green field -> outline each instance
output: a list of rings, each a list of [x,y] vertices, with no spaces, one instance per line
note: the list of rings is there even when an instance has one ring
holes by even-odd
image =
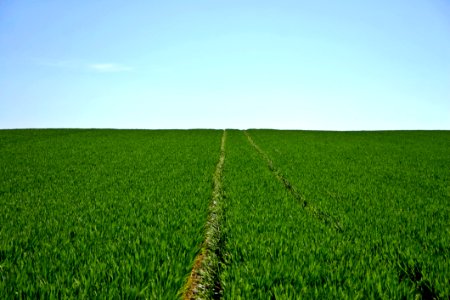
[[[100,130],[51,129],[45,130],[0,130],[0,298],[133,298],[166,299],[208,297],[231,299],[434,299],[450,299],[450,131],[334,132],[258,130],[219,130]]]

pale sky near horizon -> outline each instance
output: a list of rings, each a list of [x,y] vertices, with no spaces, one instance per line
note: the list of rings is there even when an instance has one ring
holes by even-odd
[[[264,128],[329,130],[450,129],[450,2],[445,0],[309,1],[223,1],[102,1],[44,0],[40,1],[0,0],[0,128]]]

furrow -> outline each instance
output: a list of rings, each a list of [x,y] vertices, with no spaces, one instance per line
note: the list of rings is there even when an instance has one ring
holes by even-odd
[[[205,225],[205,238],[200,252],[195,259],[192,270],[182,291],[182,299],[216,299],[220,298],[222,290],[219,278],[219,271],[222,260],[222,252],[221,245],[223,238],[221,234],[221,225],[223,217],[223,207],[222,174],[225,157],[226,130],[224,130],[221,142],[220,157],[213,176],[213,189],[211,201],[209,207],[208,219]]]
[[[324,223],[334,228],[339,232],[343,232],[343,228],[341,224],[337,218],[327,213],[322,211],[317,207],[306,200],[303,195],[299,192],[295,186],[291,184],[287,178],[283,174],[280,169],[276,167],[271,159],[254,141],[246,129],[244,132],[249,142],[259,154],[267,163],[269,168],[277,179],[284,185],[287,190],[289,190],[292,195],[295,199],[299,201],[303,208],[308,212],[314,217]]]

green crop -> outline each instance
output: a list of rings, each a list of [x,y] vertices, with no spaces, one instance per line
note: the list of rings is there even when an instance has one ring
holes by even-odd
[[[377,298],[413,298],[417,296],[427,298],[437,297],[446,298],[450,296],[450,171],[450,137],[448,132],[400,132],[314,132],[255,130],[249,134],[308,201],[325,211],[338,217],[344,228],[343,234],[334,234],[334,239],[339,240],[339,244],[328,250],[330,259],[328,263],[339,271],[342,267],[341,281],[333,283],[337,290],[344,290],[344,294],[354,299],[359,290],[366,298],[366,292],[371,292]],[[328,273],[327,277],[333,276],[335,272]]]
[[[252,299],[448,299],[450,295],[450,131],[331,132],[256,130],[147,130],[0,130],[0,298],[94,298],[200,299],[205,298]]]
[[[97,130],[22,130],[18,131],[1,131],[0,160],[0,295],[21,298],[75,297],[80,298],[133,298],[138,297],[175,299],[202,241],[202,230],[206,217],[211,191],[212,174],[219,155],[221,131],[131,131]]]

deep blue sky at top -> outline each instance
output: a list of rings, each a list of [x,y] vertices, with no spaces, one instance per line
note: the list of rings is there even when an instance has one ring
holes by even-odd
[[[347,130],[395,129],[450,129],[450,2],[445,0],[309,1],[92,1],[22,1],[2,0],[0,4],[0,128],[63,127],[164,128],[281,128]]]

